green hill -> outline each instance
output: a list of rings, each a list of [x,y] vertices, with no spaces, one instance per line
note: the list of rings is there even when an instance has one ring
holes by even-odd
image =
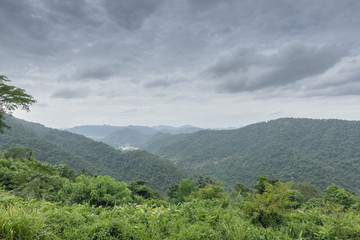
[[[360,121],[328,120],[296,119],[286,118],[251,125],[235,130],[224,130],[220,131],[210,130],[199,131],[158,149],[154,148],[152,152],[187,169],[196,171],[204,175],[208,175],[216,179],[220,179],[230,186],[237,182],[241,182],[252,187],[256,181],[256,177],[262,174],[277,177],[284,181],[294,180],[298,182],[309,182],[317,185],[322,189],[332,182],[359,193],[360,179]],[[156,142],[151,144],[156,146]]]
[[[108,175],[113,177],[118,180],[127,181],[142,179],[149,182],[150,186],[158,190],[165,191],[170,186],[176,183],[182,178],[187,177],[187,173],[171,163],[145,151],[136,151],[123,153],[103,143],[97,142],[83,136],[68,132],[49,128],[37,123],[31,123],[13,118],[7,118],[7,124],[11,126],[11,130],[6,130],[5,133],[0,135],[0,149],[3,150],[13,147],[30,147],[34,149],[34,156],[43,162],[47,162],[53,164],[66,164],[71,168],[79,172],[84,169],[94,174]]]
[[[102,141],[116,148],[122,145],[127,144],[134,146],[137,146],[149,139],[152,135],[146,135],[134,129],[126,128],[125,129],[119,130],[112,133],[106,136]]]

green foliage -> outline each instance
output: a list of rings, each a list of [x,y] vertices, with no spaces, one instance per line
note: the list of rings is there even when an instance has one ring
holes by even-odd
[[[135,180],[137,181],[132,181],[128,183],[128,188],[131,192],[133,200],[134,199],[139,199],[141,202],[141,199],[159,199],[160,197],[160,193],[153,190],[148,186],[145,184],[148,182],[141,180]]]
[[[31,148],[14,147],[7,150],[4,155],[5,158],[11,158],[9,157],[16,159],[31,159],[33,156],[33,151],[35,151]]]
[[[236,196],[241,195],[243,197],[247,197],[252,195],[253,193],[252,189],[248,187],[241,183],[235,183],[233,187],[233,193],[232,195]]]
[[[203,188],[210,184],[215,184],[215,181],[213,180],[209,177],[208,176],[204,178],[202,175],[199,175],[199,177],[197,183],[197,187],[199,188]]]
[[[294,208],[298,208],[300,206],[305,202],[305,198],[304,197],[301,193],[301,192],[297,190],[293,190],[289,189],[288,192],[287,196],[289,200],[293,203],[294,203],[293,206]]]
[[[184,179],[180,181],[179,185],[178,192],[177,196],[178,202],[184,202],[187,196],[189,196],[192,192],[197,191],[196,182],[193,180],[188,179]]]
[[[332,182],[360,194],[359,189],[358,174],[360,170],[360,121],[323,120],[285,118],[251,125],[235,130],[206,130],[197,132],[172,141],[167,138],[168,145],[164,145],[159,149],[156,145],[152,152],[168,160],[176,159],[177,164],[196,173],[222,180],[227,187],[232,186],[239,181],[248,186],[252,186],[257,182],[256,177],[265,174],[278,177],[281,181],[309,182],[322,191]],[[310,198],[306,196],[306,201]]]
[[[323,199],[319,198],[312,198],[308,200],[303,206],[304,209],[310,209],[318,207],[321,207],[323,204]]]
[[[6,76],[2,75],[0,75],[0,132],[3,133],[4,128],[9,128],[9,127],[4,121],[4,115],[6,114],[10,114],[15,110],[19,108],[23,109],[24,110],[29,111],[29,109],[30,105],[36,102],[31,95],[27,94],[24,89],[18,88],[17,87],[6,84],[6,82],[10,82],[10,81]]]
[[[168,192],[169,202],[177,204],[186,201],[190,195],[194,192],[197,192],[198,189],[194,180],[188,179],[182,179],[179,184],[174,185],[171,187],[170,188]]]
[[[49,201],[60,201],[70,204],[78,203],[83,204],[88,204],[96,206],[113,206],[118,204],[122,204],[134,201],[131,197],[131,192],[128,188],[126,183],[122,182],[118,182],[114,179],[108,176],[99,176],[95,177],[88,175],[81,175],[75,178],[75,173],[69,169],[64,165],[54,166],[40,162],[34,158],[28,159],[10,159],[0,159],[0,187],[12,192],[12,193],[25,199],[34,199],[38,200],[43,199]],[[152,194],[150,197],[158,196],[155,191],[146,186],[146,190]]]
[[[10,190],[17,195],[27,199],[38,199],[55,200],[58,192],[61,188],[65,180],[56,173],[56,168],[48,164],[44,164],[32,157],[28,158],[0,159],[0,185],[6,190]],[[20,153],[20,149],[17,149]]]
[[[37,205],[37,203],[24,202],[22,199],[4,193],[0,191],[0,239],[12,240],[19,239],[48,239],[47,235],[48,236],[52,234],[48,230],[44,224],[44,218],[42,213],[40,209]]]
[[[351,207],[351,205],[355,203],[355,196],[349,191],[342,188],[341,187],[334,184],[331,185],[325,189],[325,194],[324,199],[328,201],[342,205],[347,209]]]
[[[6,123],[12,127],[11,131],[6,131],[5,134],[0,135],[0,149],[4,150],[9,148],[18,147],[29,147],[34,149],[34,156],[41,161],[58,165],[65,164],[70,168],[80,173],[84,169],[90,173],[100,175],[108,175],[120,181],[134,181],[138,179],[144,179],[151,188],[164,192],[172,185],[179,182],[182,179],[188,177],[187,173],[172,163],[159,157],[144,151],[135,151],[123,153],[103,143],[97,142],[82,136],[68,132],[47,128],[39,124],[31,123],[21,120],[13,118],[6,118]]]
[[[108,176],[102,176],[92,177],[85,175],[79,175],[75,180],[75,182],[67,181],[59,192],[60,198],[65,200],[71,204],[77,203],[78,204],[89,204],[92,206],[113,206],[125,203],[131,201],[131,191],[127,187],[126,183],[122,182],[118,182],[114,179]]]
[[[298,203],[289,199],[289,195],[288,186],[283,184],[279,181],[272,185],[266,181],[262,181],[265,187],[265,191],[260,194],[256,194],[252,201],[245,204],[245,211],[248,215],[252,222],[261,224],[264,227],[277,227],[283,224],[287,221],[288,215],[292,208],[298,204]]]
[[[148,200],[141,204],[125,203],[111,207],[96,206],[88,203],[67,205],[63,203],[51,203],[43,200],[33,201],[25,201],[5,191],[0,191],[0,239],[105,239],[130,239],[134,240],[141,239],[211,239],[218,240],[227,239],[231,240],[248,239],[360,239],[360,212],[355,209],[344,210],[339,204],[319,199],[321,204],[316,204],[309,208],[292,209],[296,202],[289,200],[289,195],[293,190],[289,190],[290,183],[286,184],[278,182],[273,185],[265,182],[265,191],[248,200],[243,198],[238,202],[230,203],[226,201],[222,186],[210,184],[196,192],[197,197],[175,205],[166,203],[160,200]],[[97,192],[99,188],[108,188],[108,183],[115,184],[111,178],[101,178],[82,175],[76,178],[75,185],[81,182],[94,186]],[[144,181],[134,181],[135,186],[144,186]],[[311,198],[306,204],[313,202],[318,199]],[[185,180],[182,185],[188,185],[189,181]],[[85,186],[81,186],[80,193],[82,193]],[[191,185],[197,186],[194,180]],[[132,193],[128,189],[128,197]]]
[[[54,167],[56,171],[59,175],[61,177],[66,178],[72,180],[74,180],[77,174],[71,169],[66,165],[64,164],[58,164],[60,165],[55,165]]]
[[[226,193],[224,191],[224,187],[221,186],[220,183],[216,183],[218,184],[210,184],[206,186],[203,188],[199,188],[198,197],[198,199],[204,200],[211,199],[223,199],[226,195]]]
[[[267,175],[262,175],[257,178],[257,180],[258,180],[254,187],[257,191],[258,194],[263,194],[266,190],[267,185],[269,184],[273,185],[280,181],[279,179],[275,178],[269,179]]]
[[[311,199],[314,198],[320,198],[321,196],[321,192],[317,189],[315,185],[308,183],[294,183],[290,185],[290,188],[294,190],[298,190],[304,197],[304,201],[306,202]]]

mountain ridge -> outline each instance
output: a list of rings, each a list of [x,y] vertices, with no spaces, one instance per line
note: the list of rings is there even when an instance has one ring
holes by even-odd
[[[66,164],[71,168],[79,172],[84,169],[94,174],[108,175],[122,181],[129,181],[141,179],[147,181],[150,186],[158,190],[165,191],[172,185],[184,178],[189,176],[187,172],[167,161],[155,155],[145,151],[121,152],[104,143],[98,142],[81,135],[55,129],[49,128],[37,123],[32,123],[19,119],[7,117],[6,121],[13,128],[0,135],[0,149],[5,150],[12,147],[30,147],[34,149],[34,154],[40,161],[55,164]]]
[[[235,130],[201,130],[157,149],[146,149],[189,170],[195,170],[201,174],[223,180],[228,186],[240,181],[252,187],[256,181],[256,177],[263,174],[279,178],[284,181],[312,182],[321,188],[326,187],[326,182],[332,182],[359,193],[360,179],[360,121],[352,121],[332,119],[308,119],[283,118],[274,120],[252,124]],[[156,145],[156,141],[151,144]]]

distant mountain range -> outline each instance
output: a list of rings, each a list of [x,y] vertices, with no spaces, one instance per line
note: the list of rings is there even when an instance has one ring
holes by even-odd
[[[144,145],[145,149],[184,168],[224,181],[227,186],[232,186],[235,182],[240,182],[253,187],[259,175],[266,174],[272,177],[277,177],[284,181],[309,182],[315,184],[322,189],[333,183],[360,193],[360,121],[326,120],[284,118],[250,125],[236,130],[204,130],[188,135],[157,135]]]
[[[48,128],[40,124],[28,122],[11,117],[7,117],[6,122],[12,129],[6,130],[4,134],[0,134],[0,150],[4,150],[14,147],[30,147],[34,149],[34,154],[40,161],[55,164],[66,164],[71,168],[79,172],[84,169],[89,172],[94,174],[109,175],[121,181],[128,181],[141,179],[149,182],[149,185],[155,189],[165,191],[172,185],[179,182],[182,178],[189,177],[188,173],[170,162],[162,159],[157,156],[145,151],[133,151],[123,153],[105,144],[74,133]]]
[[[271,177],[276,177],[283,181],[307,182],[317,185],[321,190],[333,183],[360,194],[360,121],[328,120],[300,119],[286,118],[253,124],[242,128],[230,130],[202,130],[189,126],[180,129],[161,126],[153,128],[140,126],[117,127],[109,126],[83,126],[64,131],[47,128],[42,125],[12,118],[8,118],[7,123],[13,128],[0,135],[0,149],[4,150],[11,147],[21,146],[34,148],[36,157],[41,161],[56,164],[66,164],[78,171],[84,169],[96,174],[105,174],[126,181],[141,179],[149,182],[152,187],[164,191],[170,186],[183,178],[201,174],[224,182],[225,186],[230,187],[235,183],[240,182],[250,187],[254,186],[259,175],[267,174]],[[104,143],[98,142],[68,131],[77,132],[81,134],[91,136],[113,144],[127,143],[134,144],[144,150],[138,151],[121,152]]]
[[[96,125],[87,125],[85,126],[79,126],[68,129],[65,129],[66,131],[78,134],[83,135],[94,140],[103,142],[108,144],[116,148],[120,146],[125,144],[132,145],[137,147],[145,143],[155,135],[159,133],[178,134],[193,133],[203,129],[189,125],[187,125],[180,127],[176,127],[166,126],[162,125],[153,127],[141,126],[131,126],[133,125],[125,126]]]

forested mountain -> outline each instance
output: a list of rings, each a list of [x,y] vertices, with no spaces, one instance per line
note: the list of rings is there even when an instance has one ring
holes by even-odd
[[[79,126],[71,128],[65,130],[77,134],[83,135],[94,140],[104,142],[116,148],[122,145],[128,144],[139,147],[144,144],[155,135],[163,133],[175,135],[176,134],[193,133],[202,129],[197,127],[187,125],[180,127],[176,127],[166,126],[162,125],[153,127],[141,126],[135,126],[131,125],[127,126],[91,125],[85,126]]]
[[[197,131],[202,130],[201,128],[192,126],[190,125],[186,125],[179,127],[175,127],[160,125],[161,126],[156,126],[151,128],[154,129],[158,131],[159,132],[163,133],[176,134],[180,134],[193,133]]]
[[[151,135],[146,135],[134,129],[128,128],[124,128],[126,129],[119,130],[112,133],[111,133],[101,140],[102,141],[116,148],[122,145],[127,144],[135,146],[138,146],[142,143],[146,141],[150,138],[151,138]]]
[[[173,164],[154,155],[144,151],[136,151],[123,153],[103,143],[97,142],[83,136],[68,132],[45,127],[41,124],[31,123],[21,120],[13,118],[7,118],[7,124],[12,127],[0,136],[0,149],[3,150],[13,147],[30,147],[34,149],[34,154],[40,161],[55,164],[66,164],[71,168],[77,171],[85,170],[94,174],[110,175],[118,180],[127,181],[142,179],[149,182],[150,186],[163,191],[173,184],[188,175],[185,172]]]
[[[155,152],[160,149],[170,145],[183,139],[190,135],[191,134],[177,134],[175,135],[167,133],[159,133],[153,136],[145,142],[144,143],[140,145],[140,148],[145,150]]]
[[[161,149],[154,147],[152,152],[187,169],[195,170],[204,175],[208,175],[214,178],[223,180],[228,186],[237,182],[241,182],[251,186],[255,183],[257,175],[266,174],[277,177],[284,181],[294,180],[298,182],[309,182],[315,184],[323,189],[330,183],[335,183],[359,193],[360,182],[360,121],[298,119],[287,118],[254,124],[235,130],[206,130],[197,132],[175,141],[166,140],[167,143]],[[146,149],[151,150],[150,146],[158,146],[155,141]],[[158,141],[160,146],[165,140],[160,137]]]

